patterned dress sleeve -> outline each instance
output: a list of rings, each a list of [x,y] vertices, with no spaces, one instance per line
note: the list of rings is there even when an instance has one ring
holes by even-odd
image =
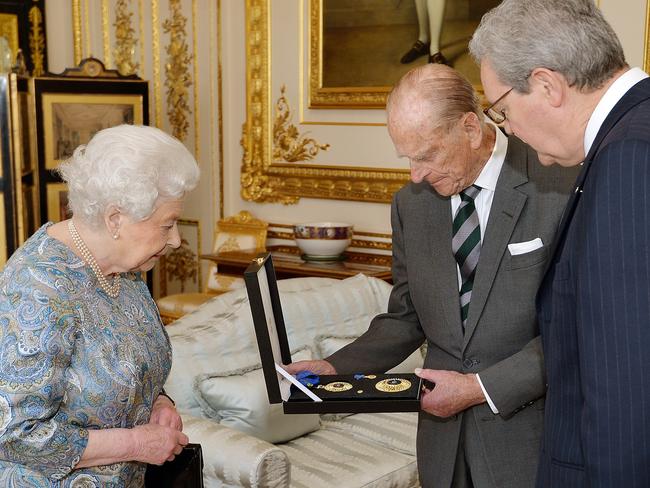
[[[79,320],[78,302],[71,277],[76,271],[55,258],[50,258],[34,249],[32,254],[10,261],[0,277],[0,459],[8,462],[22,464],[53,480],[61,479],[71,472],[79,460],[87,444],[88,433],[79,420],[71,418],[61,407],[66,401],[67,369],[75,357],[75,345]]]

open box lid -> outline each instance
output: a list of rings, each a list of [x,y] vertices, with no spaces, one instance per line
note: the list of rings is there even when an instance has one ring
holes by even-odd
[[[289,399],[291,382],[287,373],[281,374],[277,368],[292,362],[280,301],[275,272],[272,261],[271,253],[260,253],[251,263],[244,273],[245,282],[250,304],[268,395],[270,403],[280,403]]]

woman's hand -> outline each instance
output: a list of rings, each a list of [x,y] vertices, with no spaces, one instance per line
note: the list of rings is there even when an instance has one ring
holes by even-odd
[[[137,461],[159,465],[172,460],[180,453],[189,440],[185,434],[174,428],[167,426],[150,423],[130,428],[115,428],[92,430],[88,430],[88,443],[75,469],[95,466],[99,466],[127,461]]]
[[[189,441],[188,437],[183,433],[171,427],[151,423],[134,427],[131,431],[133,440],[133,448],[132,459],[141,462],[160,465],[167,461],[171,461],[181,452],[183,448]]]
[[[182,431],[183,426],[181,418],[171,400],[166,395],[159,395],[153,404],[151,416],[148,424],[155,424],[163,426],[167,426],[179,431]]]

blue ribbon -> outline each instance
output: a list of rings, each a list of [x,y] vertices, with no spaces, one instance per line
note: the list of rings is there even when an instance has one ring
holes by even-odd
[[[319,384],[320,382],[320,377],[312,371],[306,370],[300,372],[296,375],[296,379],[302,384],[310,388]]]

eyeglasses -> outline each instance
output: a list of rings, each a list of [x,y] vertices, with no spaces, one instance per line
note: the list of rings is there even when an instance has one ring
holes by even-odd
[[[506,97],[514,88],[511,88],[508,90],[493,103],[490,106],[483,110],[483,113],[492,120],[495,124],[502,124],[506,119],[506,115],[503,110],[499,111],[493,108]]]

